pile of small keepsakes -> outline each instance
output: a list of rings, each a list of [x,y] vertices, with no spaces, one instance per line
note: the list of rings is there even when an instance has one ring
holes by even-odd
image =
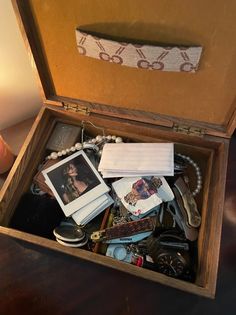
[[[156,271],[172,277],[190,281],[194,281],[197,259],[197,245],[198,233],[201,222],[201,218],[194,197],[200,192],[202,185],[202,179],[199,167],[191,157],[175,152],[174,157],[174,176],[141,176],[103,179],[110,190],[109,194],[105,192],[102,196],[107,196],[107,201],[91,210],[92,203],[82,209],[85,214],[81,219],[81,211],[79,216],[65,216],[58,208],[58,200],[54,198],[54,194],[41,175],[47,164],[56,170],[56,165],[64,159],[83,151],[97,171],[105,143],[125,143],[121,137],[100,135],[94,138],[87,136],[83,134],[82,140],[69,148],[56,152],[50,152],[45,158],[31,188],[31,195],[26,197],[33,203],[37,204],[44,203],[39,207],[41,212],[36,214],[26,213],[26,219],[21,223],[22,216],[16,216],[13,224],[16,228],[50,238],[55,238],[61,245],[73,247],[81,247],[113,258],[120,261]],[[44,224],[48,219],[48,212],[55,215],[48,226]],[[189,169],[195,172],[194,178],[188,178]],[[195,184],[195,189],[190,191],[190,183],[192,188]],[[19,207],[26,208],[24,203]],[[50,203],[50,211],[46,208]]]
[[[98,229],[93,229],[89,233],[89,248],[97,251],[105,255],[124,262],[163,273],[169,276],[178,278],[190,281],[194,280],[197,258],[197,247],[196,243],[201,220],[194,197],[200,192],[202,183],[200,168],[189,156],[175,153],[174,158],[174,177],[161,177],[153,176],[137,178],[113,178],[106,181],[111,188],[112,196],[114,203],[106,210],[108,213],[107,219],[104,225]],[[87,150],[87,154],[96,166],[98,166],[104,143],[116,140],[115,136],[111,136],[105,137],[99,136],[96,141],[93,139],[87,143],[94,144],[98,143],[99,150],[92,150],[92,147]],[[193,181],[196,182],[195,189],[191,192],[189,187],[188,168],[195,170],[196,175]],[[122,143],[123,139],[119,137],[117,142]],[[139,208],[138,202],[142,204],[142,209]]]

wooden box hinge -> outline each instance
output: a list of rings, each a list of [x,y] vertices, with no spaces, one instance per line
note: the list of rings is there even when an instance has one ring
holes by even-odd
[[[71,103],[68,103],[62,102],[62,105],[64,109],[70,111],[74,112],[78,112],[85,115],[89,115],[90,114],[90,110],[88,108],[84,106],[84,107],[74,103],[75,104]]]
[[[174,131],[185,134],[193,136],[197,136],[202,137],[205,135],[205,130],[200,128],[184,125],[182,125],[174,124],[173,129]]]

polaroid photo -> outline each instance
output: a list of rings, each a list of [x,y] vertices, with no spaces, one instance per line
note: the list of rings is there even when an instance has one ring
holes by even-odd
[[[66,216],[69,216],[102,195],[108,192],[109,188],[104,181],[88,158],[85,153],[81,150],[46,169],[42,172],[45,178],[45,181],[52,191]]]
[[[164,177],[158,177],[152,176],[150,177],[139,177],[123,178],[113,183],[112,185],[118,197],[129,212],[133,215],[138,216],[142,215],[146,213],[163,202],[169,201],[175,199],[172,191]]]

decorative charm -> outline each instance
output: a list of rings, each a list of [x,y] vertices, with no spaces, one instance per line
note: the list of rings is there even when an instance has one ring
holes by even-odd
[[[198,46],[189,47],[181,46],[160,46],[136,44],[124,42],[119,42],[102,38],[77,29],[76,34],[77,45],[79,54],[101,60],[121,65],[137,68],[151,70],[182,72],[196,72],[202,51],[202,47]]]

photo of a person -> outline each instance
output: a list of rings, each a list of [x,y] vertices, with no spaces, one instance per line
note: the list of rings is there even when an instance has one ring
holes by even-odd
[[[72,201],[96,186],[99,182],[96,177],[97,176],[91,176],[91,174],[88,175],[83,164],[83,169],[79,170],[73,162],[71,162],[63,168],[63,176],[64,182],[61,187],[63,191],[63,195],[62,196],[63,200],[66,204]]]
[[[67,203],[68,203],[77,198],[88,188],[88,184],[86,184],[83,180],[79,180],[78,176],[78,172],[76,166],[72,163],[68,164],[63,170],[63,175],[65,178],[65,183],[61,186],[62,190],[64,190],[63,196],[63,200]]]
[[[135,182],[132,186],[132,190],[126,195],[124,197],[125,202],[133,206],[135,206],[138,200],[145,199],[147,199],[154,194],[159,190],[157,189],[161,187],[162,183],[161,179],[153,176],[151,179],[146,178],[142,178]]]
[[[78,211],[108,192],[110,189],[98,172],[84,151],[81,150],[63,159],[46,169],[42,171],[46,183],[51,190],[54,196],[60,205],[63,211],[67,217]]]
[[[81,196],[100,184],[100,182],[82,155],[79,156],[60,166],[49,173],[48,175],[56,190],[65,205],[68,204]]]

